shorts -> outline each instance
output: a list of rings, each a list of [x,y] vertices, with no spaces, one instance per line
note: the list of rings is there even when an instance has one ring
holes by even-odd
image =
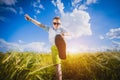
[[[51,46],[52,58],[53,64],[60,64],[61,62],[61,58],[60,60],[59,55],[57,47],[54,45],[52,46]]]

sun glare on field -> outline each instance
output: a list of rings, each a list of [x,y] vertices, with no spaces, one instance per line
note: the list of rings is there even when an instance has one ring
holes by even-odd
[[[76,54],[80,52],[80,50],[79,49],[75,47],[71,47],[70,49],[69,47],[67,51],[72,54]]]
[[[90,51],[90,48],[86,46],[77,44],[69,44],[71,45],[67,46],[67,52],[71,53],[72,54],[78,54],[78,53]]]

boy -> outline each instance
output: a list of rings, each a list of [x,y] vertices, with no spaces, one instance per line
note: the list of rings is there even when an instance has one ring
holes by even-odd
[[[53,25],[52,26],[54,27],[47,27],[42,24],[39,22],[33,19],[27,14],[26,13],[25,18],[29,21],[30,21],[40,27],[47,31],[49,34],[49,39],[51,46],[52,56],[53,64],[55,65],[56,69],[56,75],[58,79],[58,80],[62,80],[62,76],[61,65],[61,59],[63,58],[64,59],[66,58],[65,47],[66,49],[65,44],[63,37],[66,35],[67,35],[69,34],[65,31],[67,30],[64,30],[61,26],[61,21],[59,17],[54,17],[53,20]],[[59,51],[58,52],[59,49],[57,48],[64,48],[62,49],[63,56],[62,54],[63,57],[61,57],[60,53],[61,51],[62,50]],[[62,41],[64,42],[60,43],[59,44],[59,40],[62,40],[60,42]],[[56,46],[57,45],[59,46]]]

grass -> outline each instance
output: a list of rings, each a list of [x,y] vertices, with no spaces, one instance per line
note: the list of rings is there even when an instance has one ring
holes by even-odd
[[[97,52],[95,53],[86,53],[70,54],[67,55],[67,59],[66,60],[62,60],[63,79],[64,80],[119,80],[120,78],[120,52]],[[0,53],[0,80],[55,80],[55,70],[53,66],[52,65],[51,54],[38,53],[28,52],[9,52],[5,53]]]

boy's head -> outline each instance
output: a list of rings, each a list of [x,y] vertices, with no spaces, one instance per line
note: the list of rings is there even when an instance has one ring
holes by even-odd
[[[54,17],[53,20],[53,28],[56,29],[59,27],[60,27],[61,23],[61,21],[59,17]]]

